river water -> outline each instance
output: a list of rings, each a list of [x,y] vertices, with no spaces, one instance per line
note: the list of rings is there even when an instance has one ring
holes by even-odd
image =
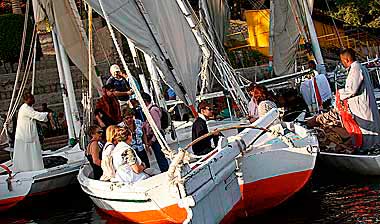
[[[248,218],[239,221],[239,223],[291,224],[300,223],[380,223],[380,177],[356,177],[351,175],[336,173],[332,170],[324,170],[321,168],[317,168],[314,173],[310,182],[298,193],[288,201],[280,206],[262,215]],[[4,214],[0,214],[0,224],[11,223],[35,223],[48,224],[52,223],[56,224],[65,223],[106,223],[111,224],[124,222],[108,216],[97,210],[91,201],[80,189],[79,185],[74,185],[63,191],[56,192],[48,195],[38,197],[13,209]]]

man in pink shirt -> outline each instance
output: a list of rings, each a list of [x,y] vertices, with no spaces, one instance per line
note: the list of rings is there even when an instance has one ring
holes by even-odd
[[[147,147],[151,147],[152,148],[156,158],[159,167],[161,171],[162,172],[163,172],[167,171],[169,167],[167,159],[166,159],[164,154],[161,150],[161,147],[156,138],[153,132],[151,127],[147,121],[145,125],[148,144]],[[157,105],[153,104],[152,100],[150,95],[146,93],[141,93],[141,95],[155,123],[159,130],[163,133],[163,131],[161,127],[161,121],[162,111]]]

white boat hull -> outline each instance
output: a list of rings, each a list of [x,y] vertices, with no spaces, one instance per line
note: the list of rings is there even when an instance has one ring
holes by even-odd
[[[199,166],[195,166],[183,177],[183,185],[173,184],[169,181],[167,173],[163,173],[138,182],[131,185],[127,185],[120,183],[114,183],[94,180],[89,177],[92,171],[89,165],[85,165],[80,171],[78,176],[78,180],[83,190],[101,210],[115,217],[126,220],[139,223],[182,223],[187,220],[191,220],[191,223],[208,223],[231,222],[236,217],[231,212],[236,203],[241,199],[241,195],[236,175],[235,174],[236,165],[233,161],[239,153],[236,146],[234,148],[228,147],[222,150],[215,150],[204,157],[205,159]],[[181,192],[181,185],[186,193],[185,197]]]
[[[8,175],[3,173],[0,177],[0,212],[8,209],[16,205],[28,197],[42,194],[68,186],[76,181],[76,176],[80,167],[84,164],[85,159],[83,150],[82,151],[77,144],[75,147],[65,147],[61,149],[44,156],[44,157],[53,156],[60,156],[64,157],[68,160],[66,164],[61,165],[50,168],[37,171],[23,172],[12,174],[12,178],[9,185],[7,181]]]
[[[235,159],[238,165],[237,175],[242,195],[242,200],[234,207],[234,212],[242,216],[253,215],[261,213],[280,204],[285,201],[301,189],[306,184],[310,177],[315,166],[318,148],[318,142],[315,136],[308,134],[307,130],[300,126],[287,123],[289,129],[292,129],[297,134],[292,137],[296,145],[303,148],[290,148],[285,144],[278,140],[274,141],[275,138],[269,134],[263,134],[263,130],[251,129],[246,129],[240,133],[231,132],[230,139],[239,139],[242,145],[248,146],[246,150]],[[273,110],[264,117],[252,124],[259,127],[269,128],[278,117],[278,111]]]

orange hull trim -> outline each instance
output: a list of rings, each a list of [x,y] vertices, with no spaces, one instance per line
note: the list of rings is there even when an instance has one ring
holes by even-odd
[[[178,205],[172,205],[159,210],[153,210],[137,212],[119,212],[114,210],[110,210],[100,209],[104,212],[112,216],[117,218],[134,222],[139,223],[183,223],[187,216],[187,211],[183,208],[179,208]]]
[[[20,196],[11,198],[8,199],[0,200],[0,212],[2,212],[9,209],[14,206],[19,202],[23,200],[26,197],[24,196]]]
[[[273,208],[279,205],[295,194],[297,192],[306,184],[311,176],[313,169],[304,171],[286,174],[256,181],[252,183],[245,184],[240,186],[240,189],[242,193],[242,199],[234,206],[234,211],[238,213],[240,217],[250,216],[259,214],[264,212],[269,209]]]
[[[299,191],[307,182],[312,174],[312,170],[298,172],[282,175],[261,180],[240,186],[240,189],[242,193],[242,198],[234,207],[223,219],[220,223],[231,223],[236,220],[237,216],[242,217],[249,215],[255,215],[277,206]],[[137,212],[120,212],[113,210],[100,209],[104,212],[114,217],[138,223],[183,223],[187,216],[186,210],[177,206],[179,205],[172,205],[159,210],[153,210]]]

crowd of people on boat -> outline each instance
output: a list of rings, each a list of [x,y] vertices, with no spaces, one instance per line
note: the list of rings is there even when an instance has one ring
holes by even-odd
[[[111,75],[102,89],[102,95],[96,103],[94,114],[95,120],[95,125],[89,127],[87,133],[91,140],[86,148],[85,153],[93,169],[93,178],[105,181],[119,181],[132,183],[150,176],[144,171],[151,166],[150,154],[154,153],[160,172],[168,171],[169,163],[162,150],[160,145],[137,100],[134,92],[130,87],[132,82],[138,83],[122,72],[118,65],[111,65],[110,70]],[[380,118],[370,78],[367,69],[356,60],[355,53],[352,49],[345,49],[340,54],[342,64],[346,67],[348,74],[344,88],[338,90],[335,99],[335,107],[331,106],[332,95],[328,80],[324,74],[317,72],[317,67],[314,61],[309,62],[310,74],[300,86],[300,90],[309,111],[314,112],[315,116],[307,121],[308,127],[323,130],[324,136],[319,136],[322,149],[346,153],[366,153],[371,149],[379,146],[380,140]],[[14,164],[14,171],[26,171],[42,169],[43,165],[40,144],[36,127],[36,121],[48,121],[53,118],[52,111],[37,112],[33,109],[34,97],[31,93],[27,93],[24,97],[24,102],[19,111],[15,137]],[[210,152],[217,146],[220,133],[216,132],[199,139],[209,133],[206,121],[216,117],[214,105],[203,101],[198,104],[198,115],[192,124],[192,141],[199,140],[192,145],[192,149],[195,155],[204,155]],[[253,123],[272,109],[281,105],[281,99],[262,85],[253,83],[248,86],[247,91],[251,97],[248,107],[248,120]],[[163,134],[168,125],[169,116],[165,110],[155,104],[150,95],[137,89],[141,94],[142,99],[158,129]],[[171,99],[176,99],[172,96],[176,94],[171,92]]]

